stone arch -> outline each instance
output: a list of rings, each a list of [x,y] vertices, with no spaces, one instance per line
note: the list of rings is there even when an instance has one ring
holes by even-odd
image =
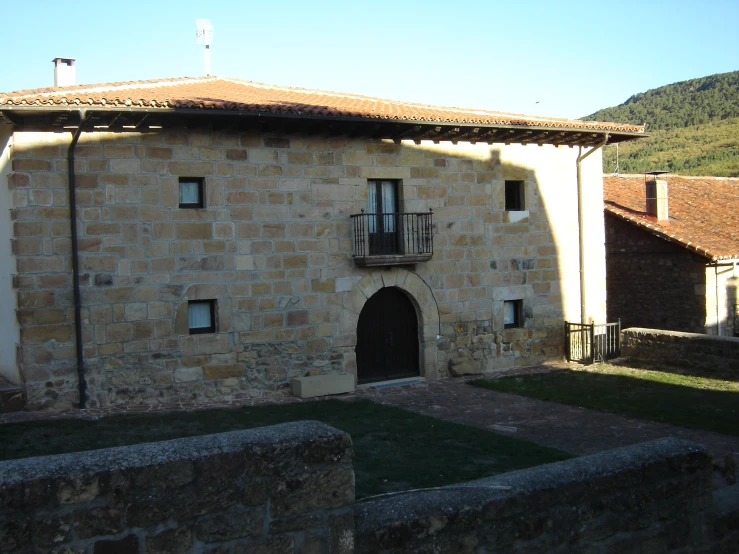
[[[430,286],[418,275],[405,269],[393,267],[374,270],[367,274],[353,286],[352,290],[345,293],[339,319],[339,334],[335,340],[335,345],[343,354],[343,370],[355,376],[356,381],[357,371],[355,348],[357,341],[357,326],[360,314],[367,300],[383,287],[397,287],[409,298],[417,313],[419,333],[419,367],[421,376],[427,379],[435,379],[439,377],[438,362],[437,337],[440,331],[438,307]]]

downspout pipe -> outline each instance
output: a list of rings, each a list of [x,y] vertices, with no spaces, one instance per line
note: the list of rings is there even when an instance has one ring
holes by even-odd
[[[584,224],[583,191],[581,162],[589,156],[601,148],[608,142],[609,136],[607,132],[601,141],[584,154],[582,152],[582,146],[580,146],[576,162],[577,174],[578,216],[579,246],[579,267],[580,289],[580,320],[582,324],[586,324],[586,290],[585,267]]]
[[[80,110],[80,122],[78,127],[74,132],[67,154],[71,236],[71,247],[73,282],[74,308],[75,340],[78,378],[79,398],[79,409],[86,409],[86,385],[83,350],[83,343],[81,317],[81,304],[77,225],[76,208],[75,163],[74,151],[82,132],[87,119],[86,110]]]

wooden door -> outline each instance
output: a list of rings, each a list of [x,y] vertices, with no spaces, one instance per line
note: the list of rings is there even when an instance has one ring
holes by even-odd
[[[367,301],[360,315],[357,330],[357,344],[356,351],[359,383],[366,383],[419,376],[418,351],[418,324],[415,310],[411,302],[398,288],[387,287],[380,290]]]

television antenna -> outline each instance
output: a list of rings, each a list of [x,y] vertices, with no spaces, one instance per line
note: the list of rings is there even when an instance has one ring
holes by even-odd
[[[208,19],[196,19],[196,38],[197,44],[201,44],[205,47],[204,52],[205,74],[210,76],[210,46],[212,42],[213,34],[213,27],[211,21]]]

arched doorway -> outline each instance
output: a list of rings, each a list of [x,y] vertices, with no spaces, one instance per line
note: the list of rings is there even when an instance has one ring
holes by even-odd
[[[356,348],[357,376],[359,384],[411,377],[419,375],[419,347],[417,315],[413,303],[396,287],[384,287],[367,300],[359,316],[357,327],[357,344]]]

